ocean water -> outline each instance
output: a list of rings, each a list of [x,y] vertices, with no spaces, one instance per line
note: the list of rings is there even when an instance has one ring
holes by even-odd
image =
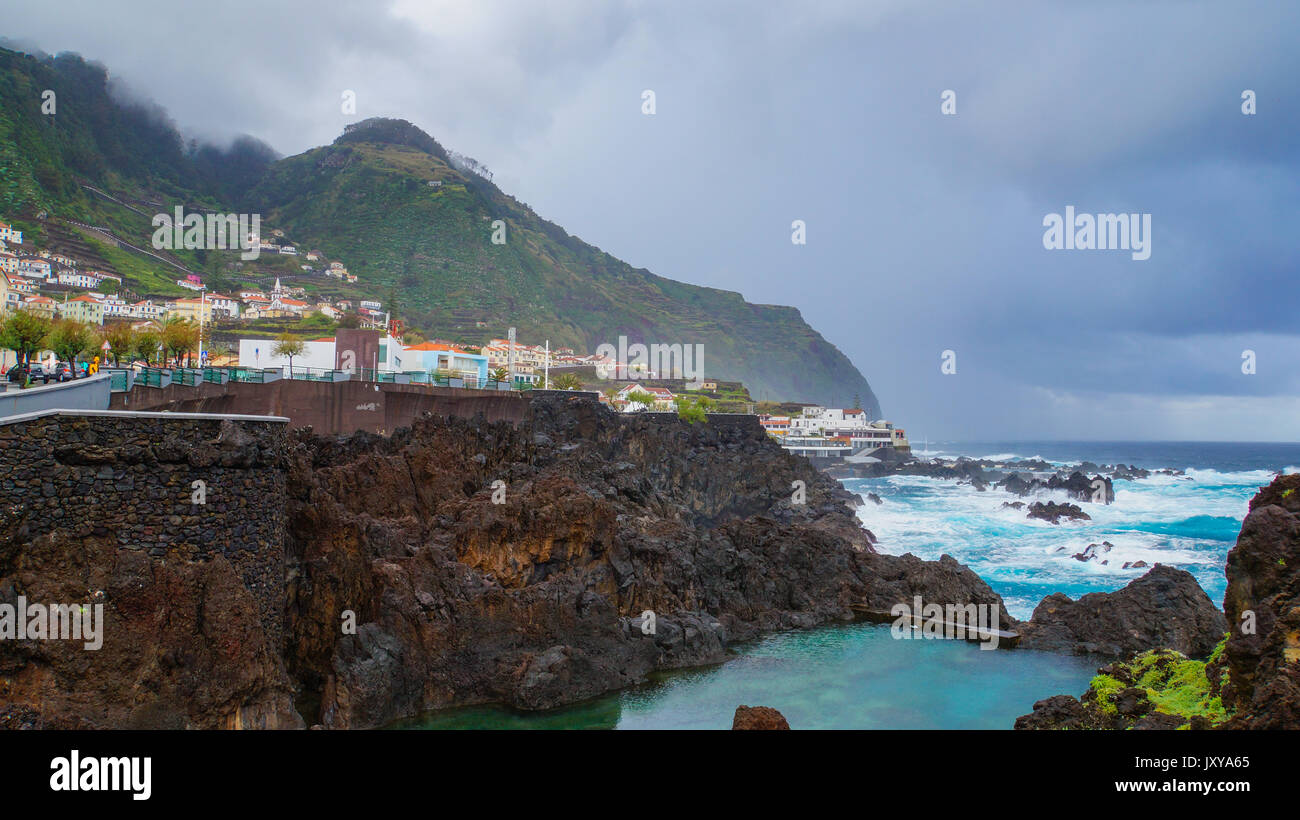
[[[665,674],[647,685],[574,706],[540,713],[523,713],[501,707],[479,707],[437,711],[400,728],[427,729],[729,729],[738,704],[774,706],[795,729],[1011,729],[1017,716],[1031,712],[1034,701],[1059,693],[1082,694],[1097,669],[1095,660],[1026,650],[984,650],[969,642],[933,639],[895,640],[888,625],[858,624],[779,633],[738,648],[731,659],[714,667]]]
[[[1300,464],[1300,444],[1244,444],[1165,442],[998,442],[976,443],[932,442],[919,456],[1025,459],[1040,458],[1054,464],[1123,463],[1151,469],[1184,469],[1186,476],[1152,476],[1146,479],[1114,482],[1115,500],[1111,505],[1080,504],[1092,521],[1051,523],[1027,519],[1024,511],[1001,507],[1002,502],[1022,499],[992,488],[982,493],[951,480],[907,476],[845,480],[845,487],[859,493],[875,492],[884,502],[860,507],[859,518],[879,538],[878,550],[891,554],[911,553],[932,560],[945,553],[970,566],[1001,595],[1012,615],[1027,619],[1040,599],[1056,591],[1076,598],[1089,592],[1116,590],[1146,572],[1145,568],[1122,569],[1125,562],[1166,563],[1191,572],[1216,604],[1221,604],[1226,584],[1223,569],[1228,550],[1233,546],[1251,497],[1278,472],[1295,472]],[[1081,562],[1071,557],[1091,544],[1105,541],[1115,546],[1097,560]],[[1023,500],[1069,500],[1063,490]]]
[[[880,494],[883,505],[866,504],[858,514],[878,537],[882,552],[937,558],[946,552],[969,565],[1002,595],[1013,615],[1026,619],[1040,598],[1057,591],[1076,597],[1087,592],[1117,590],[1146,570],[1121,568],[1125,560],[1168,563],[1191,571],[1217,604],[1226,586],[1222,566],[1239,530],[1249,499],[1278,472],[1295,472],[1300,462],[1300,444],[1227,444],[1084,442],[931,442],[929,455],[1041,459],[1061,464],[1086,461],[1186,470],[1187,477],[1154,476],[1144,480],[1115,482],[1116,501],[1111,505],[1082,504],[1093,521],[1055,525],[1025,519],[1025,512],[1001,508],[1001,502],[1019,499],[998,489],[979,492],[950,480],[903,477],[845,481],[850,490]],[[563,709],[529,714],[492,706],[440,711],[407,723],[402,729],[726,729],[738,704],[775,706],[796,729],[1007,729],[1039,699],[1060,693],[1082,694],[1098,667],[1095,659],[1024,650],[984,650],[966,641],[893,639],[888,626],[862,623],[780,633],[734,649],[726,662],[712,667],[666,674],[645,685]],[[1108,565],[1074,560],[1070,555],[1104,539],[1113,543]]]

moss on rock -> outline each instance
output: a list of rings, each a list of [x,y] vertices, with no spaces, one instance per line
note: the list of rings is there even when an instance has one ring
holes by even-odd
[[[1142,729],[1208,729],[1217,727],[1232,717],[1232,710],[1224,705],[1223,691],[1228,679],[1225,651],[1226,635],[1205,661],[1193,660],[1174,650],[1160,649],[1143,652],[1126,661],[1113,663],[1100,669],[1081,699],[1062,696],[1035,704],[1035,713],[1018,719],[1017,728],[1032,729],[1065,728]]]

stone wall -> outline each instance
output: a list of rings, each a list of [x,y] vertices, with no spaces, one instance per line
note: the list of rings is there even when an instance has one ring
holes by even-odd
[[[386,434],[410,425],[424,413],[469,418],[481,413],[489,421],[520,422],[527,413],[527,401],[519,393],[368,382],[357,380],[336,383],[299,380],[281,380],[266,384],[242,383],[183,385],[155,388],[138,385],[128,392],[113,394],[111,409],[284,416],[293,428],[312,427],[315,433],[348,435],[358,431]]]
[[[284,419],[202,416],[190,414],[73,413],[57,412],[5,419],[0,425],[0,513],[4,532],[0,537],[12,548],[49,534],[73,541],[93,537],[112,540],[119,549],[143,551],[154,560],[206,561],[221,554],[234,566],[278,640],[283,588],[284,473],[278,462],[288,429]]]

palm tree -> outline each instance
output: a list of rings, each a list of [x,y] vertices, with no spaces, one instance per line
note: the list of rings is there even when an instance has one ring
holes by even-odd
[[[233,351],[230,344],[221,340],[217,340],[209,343],[208,349],[209,359],[215,367],[216,365],[216,360],[220,358],[226,359],[228,364]]]
[[[582,383],[576,374],[566,372],[559,375],[552,379],[552,388],[560,390],[578,390],[582,389]]]

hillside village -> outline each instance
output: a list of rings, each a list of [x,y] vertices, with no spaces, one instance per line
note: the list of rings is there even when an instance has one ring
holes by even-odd
[[[314,326],[322,330],[347,327],[381,332],[385,358],[372,363],[381,370],[436,372],[455,379],[459,386],[484,386],[490,382],[506,382],[516,389],[555,387],[596,389],[602,401],[628,413],[641,410],[674,411],[685,402],[748,412],[754,406],[742,384],[707,380],[688,390],[684,380],[660,379],[661,374],[605,356],[493,337],[478,345],[443,339],[426,339],[417,331],[408,330],[404,318],[392,316],[379,298],[313,300],[302,285],[284,285],[277,276],[271,288],[242,287],[228,293],[210,290],[198,273],[175,279],[176,286],[194,295],[167,298],[130,299],[129,285],[120,274],[100,268],[63,250],[37,246],[12,224],[0,221],[0,302],[7,311],[31,311],[53,322],[71,321],[86,324],[106,339],[115,325],[137,334],[161,333],[164,327],[181,323],[192,327],[194,351],[160,350],[157,364],[176,362],[264,368],[289,368],[290,375],[334,369],[337,357],[334,336],[305,337],[293,358],[275,353],[280,338],[261,338],[259,320],[316,319]],[[359,277],[349,272],[344,261],[327,259],[319,249],[302,252],[276,228],[268,238],[249,237],[261,254],[300,258],[302,273],[356,285]],[[128,351],[105,351],[102,364],[97,350],[88,348],[82,356],[97,366],[122,363],[147,366],[155,361],[139,357],[134,347]],[[17,362],[13,351],[0,352],[0,362],[7,372]],[[33,357],[53,367],[58,359],[50,349]],[[631,376],[621,383],[613,378],[620,373]],[[213,342],[217,334],[233,343]]]
[[[304,287],[281,287],[278,282],[271,292],[250,288],[231,295],[208,290],[198,274],[189,274],[175,281],[176,286],[199,295],[165,300],[145,299],[130,301],[119,294],[125,285],[122,275],[90,267],[74,257],[24,243],[22,231],[0,221],[0,302],[7,308],[32,309],[101,326],[107,320],[157,321],[177,317],[207,324],[219,320],[304,317],[319,314],[333,321],[355,312],[361,327],[384,328],[387,322],[380,302],[367,300],[307,301]],[[344,262],[326,260],[320,251],[309,251],[301,270],[355,284],[359,277],[348,272]],[[299,254],[292,245],[258,240],[259,250],[286,255]]]
[[[338,337],[351,329],[370,332],[377,343],[369,361],[351,363],[362,370],[402,374],[417,383],[488,389],[585,389],[597,391],[600,401],[622,412],[757,412],[763,428],[788,451],[819,461],[833,461],[880,448],[908,451],[906,433],[885,420],[871,420],[860,407],[839,409],[798,402],[753,402],[743,384],[706,378],[690,383],[608,356],[496,337],[475,344],[439,338],[427,339],[376,298],[313,299],[302,284],[283,284],[278,275],[271,287],[237,287],[228,293],[211,290],[197,273],[174,280],[177,287],[194,295],[165,298],[130,299],[122,275],[97,268],[67,252],[37,247],[10,223],[0,222],[0,302],[7,311],[30,311],[55,322],[78,322],[98,331],[97,338],[157,338],[161,349],[155,361],[133,341],[126,351],[105,350],[102,364],[92,344],[83,353],[95,366],[125,363],[130,366],[198,364],[280,372],[289,378],[319,378],[344,365]],[[342,260],[328,258],[319,249],[302,252],[277,228],[265,239],[251,234],[248,244],[274,259],[297,258],[302,275],[356,285],[359,279]],[[270,337],[264,332],[274,325],[261,320],[310,320],[312,328],[336,334],[301,337],[286,348],[283,333]],[[167,328],[188,327],[180,342],[165,340]],[[39,353],[48,370],[58,365],[52,350]],[[2,351],[0,361],[7,371],[15,364],[12,351]]]

